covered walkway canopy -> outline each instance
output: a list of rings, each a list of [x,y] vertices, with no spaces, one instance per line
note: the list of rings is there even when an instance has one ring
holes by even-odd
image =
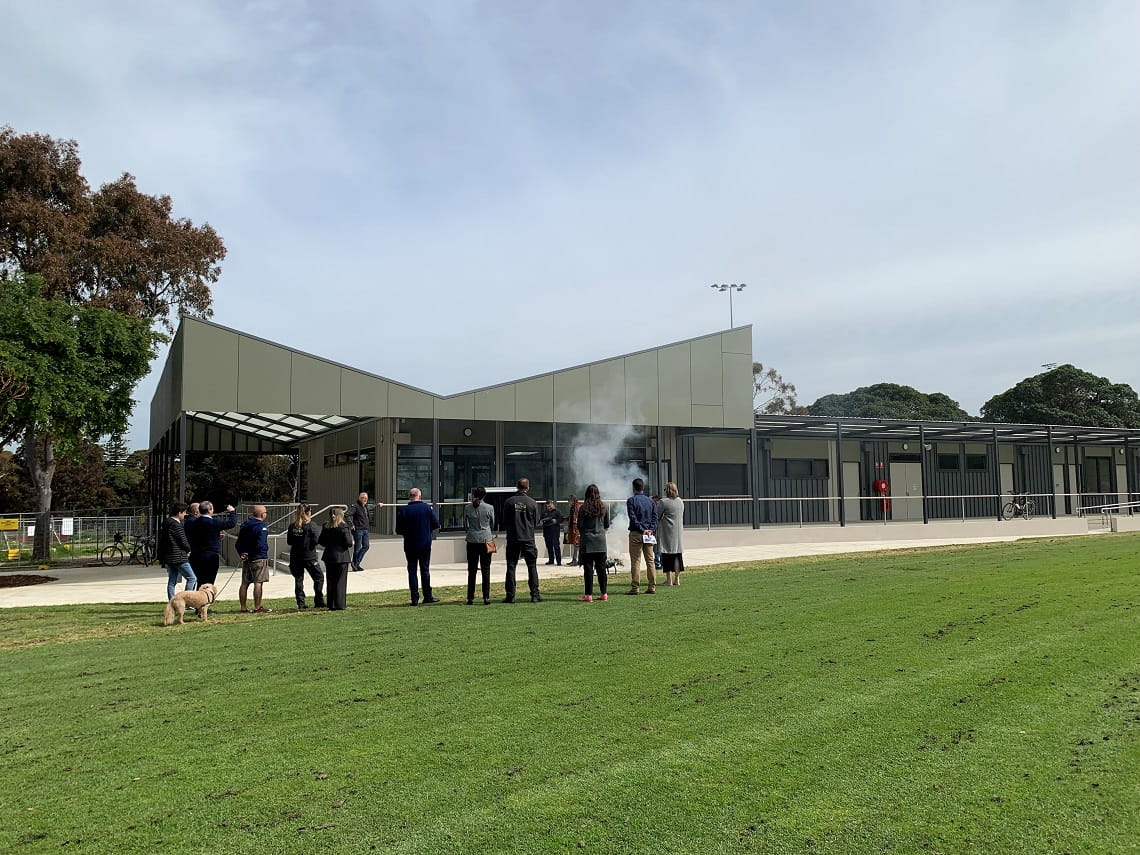
[[[830,440],[835,438],[838,424],[845,439],[884,441],[912,439],[921,433],[926,441],[961,442],[990,442],[996,440],[1011,443],[1077,443],[1089,445],[1127,445],[1140,439],[1140,429],[1048,425],[853,418],[833,416],[782,415],[756,415],[755,420],[756,435],[763,435]]]

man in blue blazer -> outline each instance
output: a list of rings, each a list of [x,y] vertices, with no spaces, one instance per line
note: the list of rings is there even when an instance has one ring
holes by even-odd
[[[420,604],[420,585],[418,581],[422,581],[423,604],[439,603],[440,599],[433,597],[430,579],[430,559],[433,532],[440,528],[440,521],[433,507],[428,503],[422,501],[420,489],[412,487],[409,492],[409,500],[407,505],[398,509],[396,517],[396,533],[403,536],[412,606]],[[417,567],[419,572],[419,580],[417,580]]]

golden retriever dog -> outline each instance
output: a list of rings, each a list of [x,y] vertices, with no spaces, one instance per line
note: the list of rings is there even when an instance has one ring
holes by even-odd
[[[202,621],[207,621],[208,608],[217,599],[218,591],[214,585],[207,583],[193,591],[184,591],[177,594],[165,606],[163,625],[170,626],[176,621],[180,624],[184,623],[183,617],[186,609],[194,609]]]

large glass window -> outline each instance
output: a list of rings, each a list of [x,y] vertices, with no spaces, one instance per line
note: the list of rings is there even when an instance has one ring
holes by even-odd
[[[409,490],[413,487],[419,487],[425,500],[433,501],[431,445],[399,445],[397,449],[396,480],[396,500],[401,501],[406,499]]]
[[[696,497],[739,496],[750,495],[747,474],[747,466],[743,464],[723,463],[695,463],[694,468]]]
[[[462,505],[467,501],[471,489],[476,486],[494,486],[495,476],[495,447],[488,446],[442,445],[440,449],[443,492],[442,504],[438,509],[443,528],[457,528],[462,526]]]
[[[359,468],[360,491],[367,493],[374,498],[376,494],[376,457],[375,448],[368,448],[360,451],[358,456]]]
[[[1112,484],[1112,461],[1109,457],[1085,457],[1083,468],[1083,490],[1087,493],[1109,493],[1113,491]]]
[[[811,459],[775,458],[771,462],[773,479],[806,479],[813,478],[820,479],[829,477],[829,461],[824,458]],[[743,492],[748,493],[747,488]]]
[[[504,449],[505,474],[503,486],[514,486],[519,478],[526,477],[531,482],[530,495],[538,501],[552,496],[553,484],[552,449],[548,447],[513,445],[506,445]]]

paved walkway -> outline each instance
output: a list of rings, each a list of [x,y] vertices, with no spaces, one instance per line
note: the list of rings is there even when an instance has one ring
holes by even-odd
[[[11,572],[54,576],[57,581],[14,588],[0,588],[0,608],[31,606],[150,602],[165,602],[166,572],[158,567],[125,566],[112,568],[97,566],[52,569],[41,574],[38,570],[15,570]],[[749,545],[745,546],[686,550],[685,564],[691,568],[739,562],[777,559],[797,556],[822,555],[1012,541],[1023,538],[1011,537],[965,537],[938,539]],[[407,575],[404,567],[386,567],[349,574],[348,593],[406,590]],[[466,586],[466,564],[432,565],[433,588]],[[266,586],[266,599],[291,598],[293,593],[292,576],[278,571]],[[223,591],[220,601],[236,601],[241,572],[230,578],[230,570],[224,567],[217,580]],[[547,566],[539,561],[540,578],[579,576],[579,567]],[[492,563],[492,581],[501,586],[504,573],[504,560],[501,554]],[[523,566],[520,579],[525,592],[525,570]],[[628,579],[628,555],[626,573],[617,575],[619,579]],[[306,589],[311,592],[311,581],[306,576]]]

